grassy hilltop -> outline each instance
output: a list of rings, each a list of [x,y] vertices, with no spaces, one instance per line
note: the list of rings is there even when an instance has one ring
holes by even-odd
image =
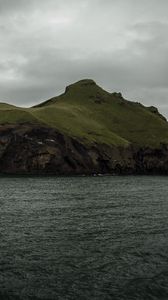
[[[40,124],[55,128],[60,131],[70,136],[78,138],[84,143],[90,143],[94,142],[125,147],[131,143],[142,146],[147,146],[156,147],[163,143],[168,144],[168,124],[165,118],[159,114],[155,107],[146,107],[141,104],[125,100],[120,93],[110,93],[105,91],[92,80],[85,79],[78,82],[67,87],[65,93],[59,96],[55,97],[36,106],[29,108],[21,108],[11,105],[3,103],[0,104],[0,124],[17,124],[25,123]]]

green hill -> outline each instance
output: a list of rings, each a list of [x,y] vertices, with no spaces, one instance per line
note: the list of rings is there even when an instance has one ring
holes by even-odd
[[[3,124],[31,123],[40,124],[55,128],[59,131],[71,137],[75,137],[85,144],[96,143],[127,147],[125,146],[132,144],[143,146],[157,147],[161,144],[168,144],[168,124],[165,118],[159,114],[155,107],[146,107],[139,103],[132,102],[124,99],[120,93],[111,93],[107,92],[100,87],[92,80],[86,79],[78,82],[67,87],[64,94],[53,98],[31,108],[21,108],[2,103],[0,105],[0,123]]]

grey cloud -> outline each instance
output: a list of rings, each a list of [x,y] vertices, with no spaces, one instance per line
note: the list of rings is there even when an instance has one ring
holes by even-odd
[[[153,0],[149,1],[126,0],[95,0],[91,1],[73,0],[66,2],[50,0],[30,0],[4,1],[0,0],[0,100],[12,103],[29,106],[63,92],[66,85],[83,78],[93,78],[100,85],[110,91],[121,91],[126,98],[141,102],[147,105],[156,105],[163,113],[168,115],[168,105],[167,101],[168,93],[167,83],[168,71],[168,59],[167,55],[168,49],[167,35],[168,27],[166,12],[168,5],[167,1],[162,0],[162,5],[157,1]]]

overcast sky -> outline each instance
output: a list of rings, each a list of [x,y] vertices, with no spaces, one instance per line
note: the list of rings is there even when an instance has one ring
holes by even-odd
[[[11,103],[24,106],[29,106],[56,95],[62,93],[67,85],[84,78],[92,78],[101,86],[109,91],[121,91],[125,98],[141,102],[147,105],[156,105],[168,118],[168,0],[162,0],[54,0],[0,0],[0,101]]]

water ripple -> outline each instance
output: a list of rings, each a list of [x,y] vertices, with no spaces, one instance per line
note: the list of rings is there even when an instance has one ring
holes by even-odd
[[[167,235],[168,229],[168,205],[167,196],[168,192],[167,177],[148,177],[142,176],[130,177],[114,177],[47,177],[26,177],[22,178],[8,177],[0,177],[0,210],[1,214],[0,225],[0,299],[25,300],[65,300],[69,299],[74,300],[80,299],[85,300],[129,300],[168,299],[168,239]]]

